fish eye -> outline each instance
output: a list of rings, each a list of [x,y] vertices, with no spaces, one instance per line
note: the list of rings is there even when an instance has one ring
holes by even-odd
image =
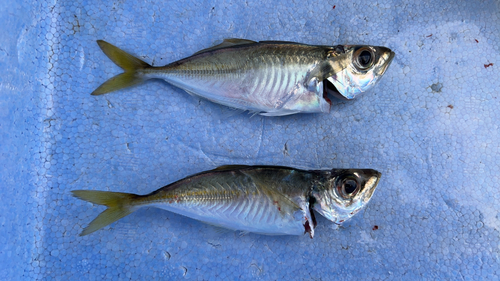
[[[357,68],[361,70],[365,70],[372,66],[374,61],[375,56],[373,52],[370,48],[361,48],[355,52],[354,57],[354,63]]]
[[[360,188],[359,189],[360,186],[356,178],[352,176],[347,176],[340,179],[339,180],[337,186],[338,193],[345,199],[350,198],[357,194]]]
[[[346,194],[351,194],[355,192],[357,188],[357,182],[351,179],[350,179],[343,181],[343,189]]]

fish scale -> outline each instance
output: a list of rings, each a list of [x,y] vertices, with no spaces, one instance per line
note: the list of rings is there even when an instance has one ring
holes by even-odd
[[[225,190],[220,189],[215,192],[207,192],[205,196],[195,198],[189,195],[181,195],[184,193],[179,193],[179,201],[174,201],[172,204],[168,199],[162,203],[155,203],[154,206],[164,209],[192,216],[199,218],[203,217],[205,221],[209,220],[212,224],[225,225],[232,223],[237,223],[240,225],[245,225],[250,223],[255,224],[261,224],[267,222],[274,223],[275,212],[271,211],[269,207],[270,198],[264,194],[260,194],[258,190],[251,189],[245,193],[243,198],[241,192],[236,192],[234,189],[227,192],[227,185]],[[236,215],[232,214],[235,210],[238,214]],[[228,192],[231,196],[226,196]],[[207,218],[208,215],[211,219]]]
[[[297,53],[284,50],[282,56],[276,57],[276,49],[274,45],[268,46],[263,45],[262,50],[256,50],[246,51],[242,49],[234,50],[234,56],[226,53],[214,54],[200,54],[194,57],[167,66],[163,68],[156,68],[149,71],[150,78],[161,78],[173,84],[194,84],[197,80],[197,89],[190,89],[190,91],[197,92],[207,90],[216,93],[227,93],[226,97],[242,99],[248,103],[253,100],[260,100],[266,107],[272,107],[287,94],[291,87],[295,86],[299,81],[284,85],[281,78],[285,75],[289,77],[299,69],[306,69],[305,65],[300,65],[301,62],[294,59]],[[318,50],[313,53],[311,49],[309,64],[317,64],[324,51]],[[258,81],[263,81],[261,88],[254,85],[259,85]],[[237,85],[238,91],[232,91]],[[302,73],[301,79],[307,74]]]

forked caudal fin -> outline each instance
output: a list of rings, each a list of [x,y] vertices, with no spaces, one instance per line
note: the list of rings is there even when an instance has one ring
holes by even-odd
[[[153,67],[151,65],[129,54],[115,46],[102,40],[97,40],[98,44],[104,53],[116,64],[126,71],[125,72],[115,76],[108,80],[91,93],[91,95],[101,95],[124,88],[129,87],[144,81],[143,77],[137,72],[140,70]]]
[[[139,197],[138,195],[127,193],[101,191],[87,190],[73,190],[72,192],[75,197],[92,203],[107,206],[108,208],[100,214],[84,229],[80,235],[81,236],[87,235],[96,231],[126,216],[135,211],[138,207],[133,207],[132,203],[135,198]]]

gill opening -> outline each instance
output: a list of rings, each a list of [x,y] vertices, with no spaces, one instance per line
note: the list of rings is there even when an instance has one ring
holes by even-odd
[[[331,105],[331,102],[327,95],[329,95],[342,100],[347,100],[349,99],[344,96],[343,96],[335,86],[329,79],[331,79],[331,77],[329,78],[324,80],[323,83],[323,98],[329,102]],[[342,84],[339,80],[338,82],[341,84]]]
[[[312,219],[313,227],[314,229],[317,225],[317,223],[314,212],[313,207],[316,202],[316,198],[312,197],[314,196],[309,196],[308,205],[310,214]]]

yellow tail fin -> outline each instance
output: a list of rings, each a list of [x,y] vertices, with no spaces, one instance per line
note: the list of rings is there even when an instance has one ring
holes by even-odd
[[[136,73],[140,70],[153,67],[151,65],[129,54],[115,46],[102,40],[98,40],[97,43],[105,54],[116,64],[126,71],[108,80],[91,93],[91,95],[101,95],[137,84],[144,81],[140,74]]]
[[[126,216],[135,211],[137,207],[134,208],[131,203],[135,199],[140,196],[134,194],[102,191],[84,190],[73,190],[72,192],[75,197],[92,203],[107,206],[108,208],[100,214],[84,229],[80,235],[81,236],[87,235],[96,231]]]

